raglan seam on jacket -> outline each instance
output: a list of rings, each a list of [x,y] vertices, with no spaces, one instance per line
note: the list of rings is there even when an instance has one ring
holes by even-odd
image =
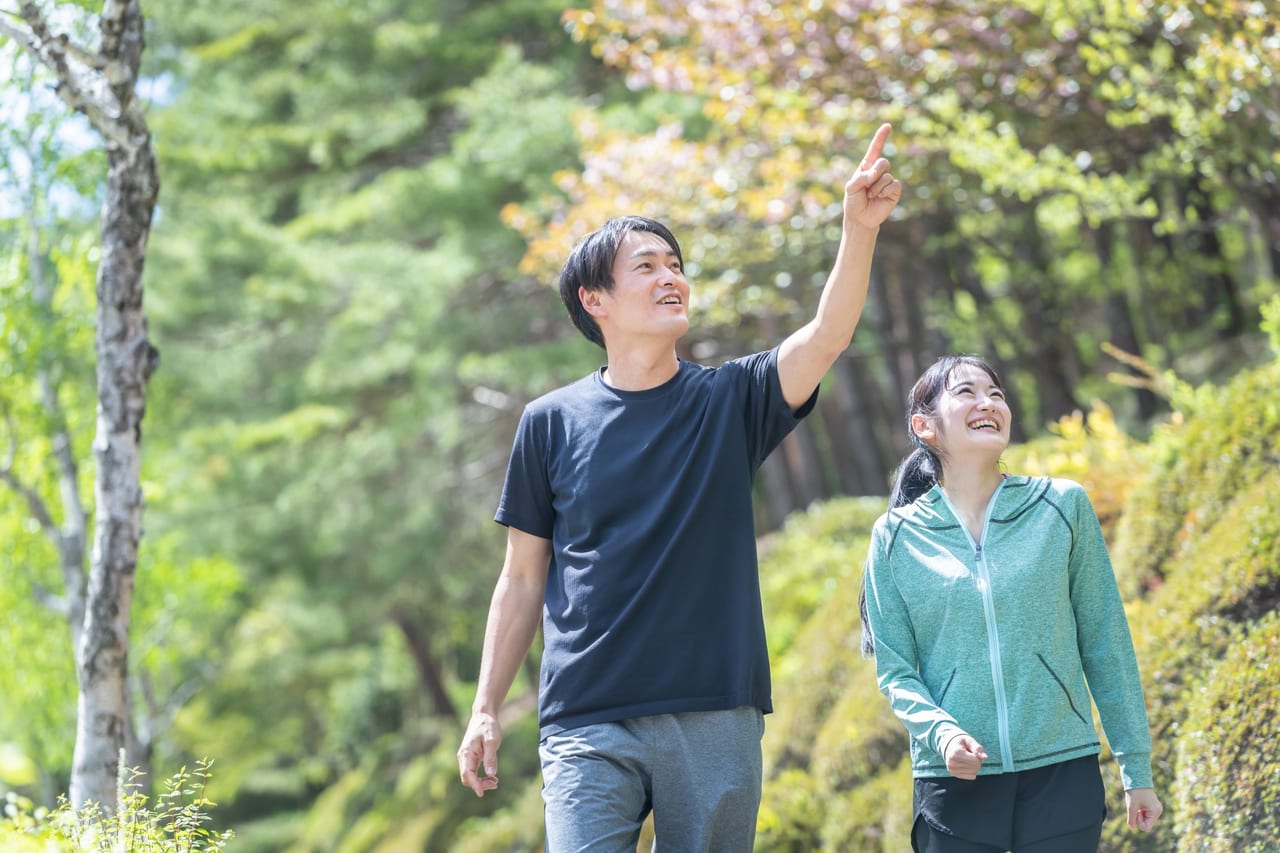
[[[1070,534],[1071,540],[1070,554],[1074,556],[1076,549],[1077,538],[1075,525],[1068,519],[1067,515],[1057,502],[1050,498],[1046,495],[1044,499],[1047,504],[1052,507],[1065,524]]]

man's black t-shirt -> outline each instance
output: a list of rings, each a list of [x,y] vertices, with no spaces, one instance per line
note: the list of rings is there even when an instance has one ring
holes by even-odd
[[[760,600],[751,494],[753,476],[765,458],[813,407],[817,392],[794,414],[782,397],[775,349],[709,368],[681,360],[676,376],[657,388],[632,393],[609,387],[598,372],[535,400],[526,407],[517,432],[496,521],[553,542],[543,618],[544,648],[540,688],[541,736],[584,725],[655,714],[728,709],[749,704],[771,712],[770,677]]]

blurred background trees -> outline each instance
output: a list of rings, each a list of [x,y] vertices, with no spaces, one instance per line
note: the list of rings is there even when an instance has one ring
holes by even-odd
[[[824,2],[819,3],[496,0],[321,0],[305,4],[152,0],[143,80],[164,188],[147,257],[147,316],[163,362],[150,383],[143,476],[147,504],[134,633],[137,696],[150,695],[157,771],[215,758],[210,794],[244,850],[439,849],[537,849],[541,835],[536,775],[528,678],[513,689],[502,798],[478,801],[455,783],[458,717],[468,709],[487,604],[504,538],[491,520],[516,419],[529,398],[595,368],[602,354],[571,330],[552,285],[571,242],[615,213],[642,212],[672,224],[688,258],[697,304],[683,355],[709,364],[776,343],[812,310],[838,241],[839,192],[876,125],[893,121],[891,161],[907,188],[898,216],[881,230],[870,304],[852,347],[825,382],[818,409],[769,461],[758,482],[761,531],[850,496],[874,496],[820,530],[836,551],[791,559],[831,568],[771,593],[774,633],[796,638],[862,546],[853,530],[883,494],[902,448],[901,401],[918,371],[944,350],[979,352],[1004,369],[1023,439],[1100,405],[1138,442],[1171,415],[1164,370],[1194,385],[1222,381],[1270,358],[1259,324],[1280,267],[1279,36],[1262,3]],[[0,187],[0,371],[15,462],[53,501],[57,471],[39,395],[40,353],[59,353],[68,441],[86,453],[92,440],[91,291],[102,162],[71,130],[30,129],[56,120],[45,81],[26,76],[5,43],[4,177]],[[1,674],[0,781],[46,801],[66,787],[70,764],[70,639],[38,601],[58,580],[58,555],[13,490],[0,490],[5,639],[24,652]],[[27,260],[30,202],[41,207],[56,319],[46,312]],[[774,836],[814,850],[798,800]],[[851,789],[875,774],[854,763],[836,768]],[[1122,506],[1114,478],[1092,491],[1098,502]],[[807,775],[809,758],[779,755],[777,767]],[[22,166],[44,144],[45,179]],[[811,633],[814,650],[839,639]],[[889,794],[858,788],[867,804]]]

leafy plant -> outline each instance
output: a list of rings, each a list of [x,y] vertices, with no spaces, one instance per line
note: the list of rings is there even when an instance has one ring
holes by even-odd
[[[214,805],[205,795],[212,761],[202,760],[191,771],[184,766],[165,781],[165,790],[153,800],[141,790],[136,769],[125,769],[123,762],[117,782],[118,812],[106,813],[97,803],[90,803],[78,810],[72,809],[64,796],[53,811],[35,807],[29,800],[11,793],[6,797],[4,822],[0,824],[0,849],[49,853],[190,853],[224,850],[233,833],[230,829],[217,833],[206,825],[212,819],[208,809]]]

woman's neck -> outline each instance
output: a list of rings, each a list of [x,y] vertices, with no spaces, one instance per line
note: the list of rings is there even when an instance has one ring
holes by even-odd
[[[997,464],[986,462],[979,464],[948,464],[944,462],[941,487],[952,505],[961,516],[961,520],[977,541],[981,538],[987,507],[1004,477]]]

